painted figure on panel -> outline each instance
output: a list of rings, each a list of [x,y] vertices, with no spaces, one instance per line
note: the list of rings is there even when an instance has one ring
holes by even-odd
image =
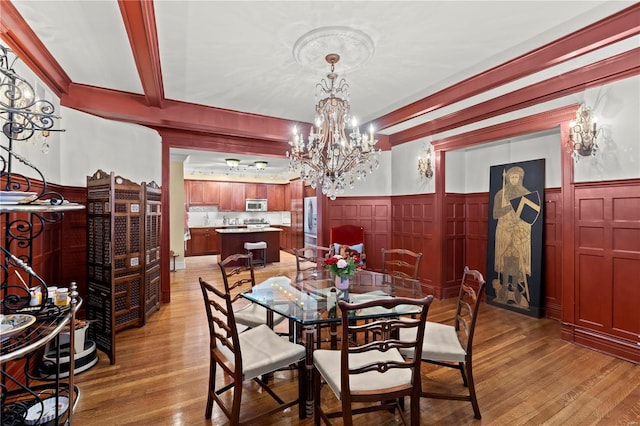
[[[537,191],[531,192],[523,184],[525,172],[521,167],[515,166],[502,171],[502,188],[495,194],[493,206],[493,218],[497,220],[495,235],[495,246],[494,269],[498,276],[492,283],[496,296],[496,302],[505,304],[514,303],[518,306],[525,309],[529,307],[531,300],[528,280],[531,275],[531,226],[538,219],[540,211],[540,199]]]

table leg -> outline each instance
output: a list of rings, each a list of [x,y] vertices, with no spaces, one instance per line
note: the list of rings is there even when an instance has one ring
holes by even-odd
[[[315,342],[317,330],[316,326],[304,326],[304,340],[306,351],[305,365],[306,371],[306,387],[304,396],[306,405],[306,417],[310,418],[313,417],[314,404],[313,385],[313,351],[315,347]],[[304,395],[300,395],[301,399]]]

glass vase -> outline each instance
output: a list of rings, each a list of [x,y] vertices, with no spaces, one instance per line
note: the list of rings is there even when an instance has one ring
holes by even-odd
[[[335,287],[338,289],[343,290],[347,290],[349,287],[350,282],[349,281],[349,277],[341,277],[337,274],[335,277]]]

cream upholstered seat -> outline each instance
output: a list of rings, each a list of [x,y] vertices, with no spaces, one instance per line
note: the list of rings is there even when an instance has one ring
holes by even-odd
[[[244,248],[247,254],[256,252],[261,253],[259,257],[254,256],[250,261],[254,264],[261,264],[264,268],[266,265],[266,255],[267,243],[263,241],[257,242],[244,242]]]
[[[435,392],[422,392],[421,396],[429,398],[471,401],[475,417],[480,420],[481,416],[475,390],[472,366],[472,355],[473,339],[480,302],[485,289],[485,282],[481,273],[465,266],[453,325],[427,322],[425,326],[425,333],[421,353],[422,361],[442,366],[460,370],[464,386],[468,387],[468,393],[464,395],[453,391],[445,393]],[[400,338],[410,338],[412,331],[408,330],[400,330]],[[400,350],[406,356],[412,356],[409,350]],[[474,281],[477,290],[471,285]],[[428,383],[423,388],[429,388]]]
[[[288,366],[304,359],[305,354],[305,350],[304,346],[296,344],[291,344],[288,340],[284,339],[264,324],[263,324],[239,334],[238,336],[242,358],[242,364],[244,380],[249,380]],[[223,345],[220,350],[230,362],[234,362],[235,353]]]
[[[304,388],[301,380],[304,376],[304,362],[306,351],[304,346],[290,342],[277,334],[265,324],[239,333],[232,304],[232,298],[226,285],[224,291],[207,283],[200,278],[199,281],[205,305],[210,335],[210,366],[207,404],[205,411],[205,418],[210,419],[212,414],[213,402],[217,403],[233,425],[247,424],[253,422],[258,418],[283,410],[298,403],[301,418],[304,408],[299,396]],[[261,376],[287,367],[296,363],[298,367],[298,397],[285,402],[262,380]],[[243,385],[243,381],[253,380],[260,386],[278,403],[274,406],[259,413],[254,413],[250,418],[240,419]],[[216,377],[218,365],[227,377],[216,387]],[[220,396],[233,388],[230,407],[227,402],[228,398]],[[262,408],[268,404],[260,404]]]
[[[237,254],[229,256],[221,262],[218,263],[222,275],[225,288],[228,288],[234,304],[236,322],[247,327],[255,327],[262,324],[273,326],[283,321],[285,317],[274,313],[272,317],[268,315],[267,309],[257,304],[251,303],[245,300],[241,300],[240,292],[246,290],[247,284],[251,287],[255,287],[255,277],[251,260],[252,254]],[[270,323],[270,317],[273,318],[273,323]]]
[[[411,397],[411,425],[420,425],[420,353],[428,309],[433,299],[433,295],[420,299],[398,298],[384,298],[371,300],[361,303],[350,303],[340,300],[337,304],[341,311],[342,329],[342,346],[340,350],[325,350],[321,349],[313,351],[314,377],[314,423],[319,425],[321,417],[327,424],[330,418],[342,417],[345,425],[353,425],[352,415],[379,410],[400,409],[400,399],[406,396]],[[360,324],[349,320],[352,313],[357,310],[381,308],[386,310],[407,305],[421,308],[419,319],[400,319],[396,317],[381,317],[370,323]],[[321,389],[323,379],[341,402],[341,411],[325,412],[322,407]],[[377,339],[371,342],[360,344],[356,334],[372,332]],[[412,330],[407,339],[396,338],[398,331],[403,329]],[[398,348],[403,348],[408,351],[413,350],[412,356],[409,361],[402,356]],[[365,403],[365,406],[352,407],[352,403]]]

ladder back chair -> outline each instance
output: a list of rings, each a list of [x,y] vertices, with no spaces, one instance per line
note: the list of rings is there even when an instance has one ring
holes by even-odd
[[[382,258],[382,273],[384,273],[400,277],[418,279],[418,271],[423,253],[416,253],[407,249],[389,249],[381,248]]]
[[[237,323],[249,328],[256,327],[262,324],[266,324],[273,328],[273,326],[283,321],[285,317],[275,314],[269,314],[267,309],[257,304],[247,302],[246,304],[242,305],[237,301],[242,298],[240,292],[256,285],[252,257],[252,253],[241,253],[231,255],[218,263],[222,276],[225,288],[230,294],[235,307],[234,317]]]
[[[296,278],[299,280],[309,277],[316,277],[324,268],[324,260],[332,256],[333,256],[333,248],[313,245],[307,245],[303,248],[294,248],[294,252],[296,259]]]
[[[227,417],[232,425],[250,424],[259,418],[281,411],[298,403],[299,407],[299,417],[303,418],[304,404],[299,397],[305,388],[304,380],[305,374],[304,361],[306,353],[304,346],[290,342],[277,334],[265,324],[247,330],[239,334],[233,310],[233,300],[226,285],[223,291],[211,285],[199,278],[200,285],[205,305],[210,337],[210,365],[207,403],[205,411],[205,419],[211,419],[214,400]],[[298,371],[298,398],[284,402],[260,377],[292,365],[297,363]],[[254,413],[250,418],[240,419],[243,388],[243,382],[253,380],[277,402],[276,406],[258,413]],[[216,375],[218,365],[228,379],[221,381],[222,385],[216,388]],[[231,407],[222,395],[232,389]]]
[[[479,306],[485,290],[485,280],[480,272],[465,267],[462,279],[453,325],[430,322],[426,322],[424,341],[422,347],[421,358],[425,362],[456,369],[461,373],[463,384],[469,390],[464,394],[453,392],[422,392],[421,397],[440,399],[458,400],[471,402],[475,418],[481,419],[475,388],[472,365],[472,359],[473,337],[477,322]],[[410,352],[402,350],[404,356],[411,356]],[[401,335],[410,332],[401,330]]]
[[[434,296],[428,296],[420,299],[402,298],[385,298],[350,304],[341,299],[338,303],[342,320],[342,347],[338,350],[327,350],[321,349],[313,351],[314,375],[314,423],[319,426],[321,418],[328,425],[331,418],[342,417],[345,426],[353,425],[352,415],[380,410],[390,411],[398,407],[404,424],[401,408],[402,400],[405,396],[410,397],[410,424],[416,426],[420,424],[420,356],[428,310]],[[400,305],[414,305],[420,308],[419,318],[382,317],[365,324],[357,324],[349,319],[353,311],[370,308],[380,308],[391,309]],[[321,392],[323,379],[341,403],[341,411],[327,412],[322,408]],[[373,333],[378,339],[367,343],[358,343],[358,339],[349,339],[360,333]],[[411,330],[406,339],[398,337],[401,330]],[[399,349],[412,353],[410,359],[405,359]],[[351,407],[353,403],[365,403],[364,406]]]

